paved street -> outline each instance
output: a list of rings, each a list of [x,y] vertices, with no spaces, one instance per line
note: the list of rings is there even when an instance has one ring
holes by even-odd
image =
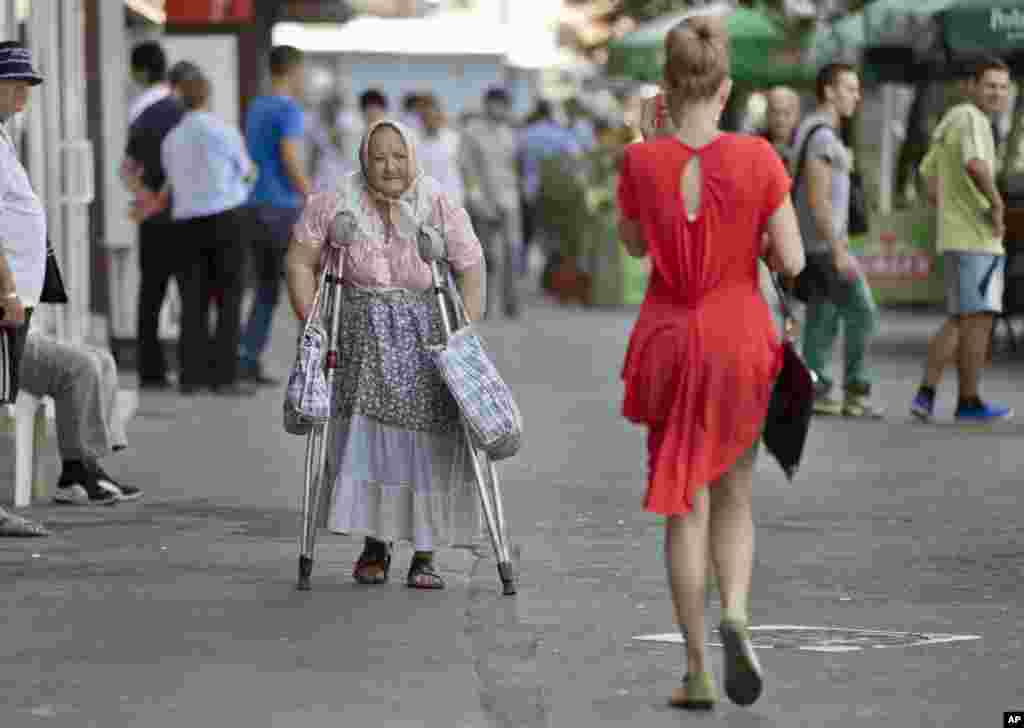
[[[879,398],[892,410],[886,422],[816,420],[805,466],[793,485],[763,456],[756,491],[759,533],[752,612],[757,625],[877,630],[861,634],[816,630],[758,629],[767,679],[765,696],[750,710],[723,703],[712,717],[696,717],[666,708],[665,700],[682,676],[683,650],[679,644],[634,638],[674,632],[658,519],[640,513],[645,461],[643,432],[619,418],[619,369],[632,311],[568,311],[537,302],[523,324],[489,323],[484,329],[500,367],[518,393],[528,428],[523,452],[501,468],[513,540],[522,548],[520,594],[502,598],[492,558],[443,551],[438,562],[450,586],[444,593],[414,592],[401,586],[410,551],[399,549],[388,587],[357,587],[349,575],[360,545],[338,536],[323,535],[311,594],[293,591],[303,440],[282,433],[278,390],[240,401],[144,394],[130,430],[131,450],[108,461],[110,472],[147,490],[143,502],[111,508],[62,509],[42,504],[30,509],[57,533],[48,540],[1,542],[4,624],[0,657],[0,726],[294,728],[329,726],[465,728],[712,725],[793,728],[797,726],[997,726],[1004,710],[1023,707],[1024,551],[1018,496],[1024,464],[1024,419],[985,430],[910,423],[906,413],[934,315],[887,312],[878,348]],[[1024,408],[1018,385],[1024,365],[1003,363],[987,376],[985,394]],[[289,363],[295,325],[281,311],[271,363],[282,376]],[[951,420],[953,377],[940,396],[942,415]],[[956,635],[964,639],[930,644],[931,635]],[[721,652],[710,652],[717,671]]]

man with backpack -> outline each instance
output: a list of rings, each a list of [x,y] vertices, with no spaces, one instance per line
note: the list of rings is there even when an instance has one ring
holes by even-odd
[[[819,377],[814,410],[817,414],[878,418],[882,413],[870,403],[873,378],[866,365],[869,345],[878,328],[879,314],[869,286],[849,248],[850,209],[853,173],[853,155],[841,139],[841,125],[853,117],[861,100],[860,79],[854,66],[833,62],[821,69],[816,82],[818,108],[801,123],[794,142],[794,200],[806,253],[806,268],[796,281],[795,294],[807,304],[803,335],[803,352],[807,365]],[[841,401],[832,397],[831,361],[841,322],[844,327],[844,396]]]

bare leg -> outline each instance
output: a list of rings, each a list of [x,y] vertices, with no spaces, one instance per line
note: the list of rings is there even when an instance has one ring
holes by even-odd
[[[990,313],[964,315],[961,322],[959,358],[959,396],[961,400],[970,399],[979,397],[979,389],[980,375],[986,363],[994,318]]]
[[[708,538],[708,493],[706,488],[699,492],[695,500],[693,509],[689,514],[669,517],[666,523],[666,559],[670,586],[679,626],[686,639],[687,665],[688,675],[705,671],[705,598]]]
[[[957,360],[960,346],[960,322],[958,318],[951,318],[945,322],[938,332],[934,335],[929,343],[928,356],[924,376],[923,385],[933,389],[937,389],[947,366]]]
[[[709,522],[711,557],[715,565],[722,605],[723,617],[733,619],[745,625],[748,621],[748,606],[753,566],[754,544],[754,529],[751,500],[753,473],[757,450],[756,445],[740,458],[730,471],[719,480],[710,492],[710,513]]]

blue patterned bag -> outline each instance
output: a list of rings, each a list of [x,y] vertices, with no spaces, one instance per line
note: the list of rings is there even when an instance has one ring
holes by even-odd
[[[328,334],[322,320],[321,303],[325,295],[324,289],[328,282],[328,273],[329,264],[325,263],[311,309],[299,340],[296,357],[287,384],[283,406],[283,426],[287,433],[297,435],[308,435],[314,425],[328,422],[331,415],[331,399],[325,369],[325,362],[328,345]]]
[[[521,414],[510,388],[502,378],[485,349],[482,338],[468,323],[468,316],[454,281],[449,271],[448,286],[462,326],[450,336],[446,344],[430,347],[430,352],[467,425],[475,444],[483,450],[495,461],[509,458],[518,452],[522,444],[523,422]]]

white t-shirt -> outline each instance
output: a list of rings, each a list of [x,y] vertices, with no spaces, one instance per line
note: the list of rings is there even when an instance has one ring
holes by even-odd
[[[30,184],[27,173],[19,160],[14,146],[4,129],[0,129],[0,240],[6,260],[15,280],[16,290],[24,305],[33,306],[37,304],[43,288],[47,251],[46,247],[47,233],[45,208]]]
[[[465,196],[463,182],[458,164],[459,154],[459,134],[449,128],[443,128],[435,138],[425,134],[420,137],[418,151],[420,164],[426,174],[438,181],[450,200],[457,206],[463,206]]]

